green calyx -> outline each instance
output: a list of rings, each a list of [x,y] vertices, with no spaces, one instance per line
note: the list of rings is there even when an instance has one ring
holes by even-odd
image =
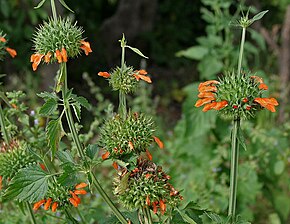
[[[51,198],[52,200],[52,202],[57,202],[58,204],[58,209],[64,208],[70,206],[72,206],[70,202],[69,203],[69,198],[73,197],[72,196],[70,193],[70,190],[73,190],[69,187],[66,187],[56,183],[53,183],[49,188],[47,192],[45,200],[46,199]]]
[[[145,151],[153,141],[153,134],[155,130],[154,122],[152,121],[151,117],[148,117],[143,114],[129,112],[126,118],[122,119],[118,114],[111,119],[106,121],[101,129],[101,133],[99,145],[103,148],[110,152],[110,158],[119,158],[123,156],[128,154],[135,153],[139,154]]]
[[[55,53],[57,49],[61,51],[63,47],[67,51],[67,56],[72,58],[78,56],[80,53],[80,48],[82,39],[83,29],[77,26],[75,21],[74,25],[69,18],[65,19],[59,18],[56,20],[50,19],[38,28],[35,34],[33,39],[35,51],[40,54],[45,55],[49,53],[52,54],[51,60],[54,61],[56,60]]]
[[[135,91],[137,87],[138,83],[138,82],[134,76],[135,72],[133,71],[133,67],[128,67],[124,64],[123,68],[122,69],[119,67],[115,68],[114,70],[111,74],[111,76],[109,80],[109,83],[112,87],[114,91],[120,91],[124,93],[125,94],[131,93]]]
[[[228,73],[219,80],[220,83],[216,85],[217,89],[216,98],[216,102],[226,100],[228,105],[219,111],[220,115],[224,118],[234,119],[239,118],[244,119],[248,119],[255,116],[256,111],[261,109],[260,105],[253,101],[255,100],[253,99],[261,97],[264,90],[259,88],[260,83],[253,77],[257,76],[249,76],[245,74],[238,76],[234,72]]]
[[[120,201],[129,209],[141,209],[147,206],[151,209],[156,213],[159,207],[160,211],[164,208],[160,208],[160,201],[166,206],[169,205],[173,207],[179,203],[182,198],[179,194],[168,181],[170,178],[167,174],[163,172],[161,167],[150,161],[146,160],[139,160],[136,168],[130,172],[124,171],[119,177],[115,179],[115,188],[114,192],[117,196]],[[156,210],[154,211],[154,206]]]
[[[2,143],[2,145],[0,151],[0,176],[3,176],[4,178],[8,178],[12,179],[15,175],[20,169],[24,168],[36,163],[36,161],[28,150],[26,143],[14,140],[9,143],[10,144]]]

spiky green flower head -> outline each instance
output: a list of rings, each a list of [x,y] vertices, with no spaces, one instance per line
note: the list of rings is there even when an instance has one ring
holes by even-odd
[[[9,53],[12,58],[14,58],[17,54],[17,53],[14,49],[10,48],[7,46],[8,42],[5,37],[6,37],[6,35],[1,29],[0,32],[0,61],[2,61],[7,53]]]
[[[126,118],[122,120],[119,114],[110,119],[106,121],[101,129],[100,137],[99,146],[103,148],[108,151],[102,156],[103,159],[112,158],[120,158],[126,155],[133,154],[139,154],[146,151],[150,145],[155,139],[159,139],[153,135],[155,131],[155,126],[152,118],[142,114],[135,113],[129,112]]]
[[[2,144],[0,151],[0,176],[3,176],[3,178],[8,178],[12,179],[19,170],[26,167],[30,166],[36,163],[36,161],[29,151],[26,143],[22,141],[12,140],[9,144],[3,143]]]
[[[33,40],[35,52],[31,57],[31,62],[33,62],[33,70],[35,71],[37,68],[43,57],[45,63],[53,62],[57,61],[59,63],[66,62],[68,58],[73,58],[77,56],[81,53],[81,50],[84,50],[86,55],[92,51],[89,43],[84,41],[82,37],[83,31],[82,27],[78,27],[76,22],[74,23],[68,18],[64,19],[60,17],[56,20],[50,19],[38,28],[34,35]]]
[[[200,98],[195,105],[197,107],[204,105],[203,111],[205,112],[212,109],[218,110],[221,117],[228,119],[248,119],[255,116],[256,112],[264,108],[268,109],[272,112],[276,112],[275,108],[278,104],[277,100],[273,98],[262,98],[263,92],[268,89],[268,86],[263,82],[262,78],[245,74],[237,75],[233,72],[234,73],[228,73],[222,77],[221,77],[219,81],[213,80],[207,81],[200,84],[198,88],[199,89],[199,93],[198,97]]]
[[[114,193],[123,204],[129,209],[141,209],[145,207],[148,207],[153,210],[154,213],[159,213],[164,214],[168,207],[175,207],[182,200],[182,196],[179,193],[169,182],[170,176],[163,172],[162,167],[158,166],[154,163],[150,161],[143,159],[138,159],[137,167],[131,171],[124,169],[116,179],[114,183],[115,185]]]

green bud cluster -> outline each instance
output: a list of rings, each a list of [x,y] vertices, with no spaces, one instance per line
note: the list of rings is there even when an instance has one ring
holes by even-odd
[[[119,67],[115,68],[111,74],[111,76],[109,80],[109,83],[112,87],[114,91],[120,91],[124,93],[125,94],[131,93],[135,91],[137,87],[138,83],[138,82],[134,76],[135,71],[134,73],[133,67],[127,67],[124,63],[123,69],[122,69]]]
[[[38,28],[35,34],[33,39],[35,51],[40,54],[45,55],[48,53],[52,53],[63,48],[67,51],[67,56],[73,58],[80,54],[80,49],[82,37],[83,29],[77,26],[75,22],[74,25],[69,18],[65,19],[60,17],[56,20],[50,19]],[[56,60],[54,54],[52,54],[52,60]]]
[[[154,124],[151,117],[148,117],[143,114],[129,112],[126,119],[122,119],[119,115],[114,116],[113,118],[106,121],[101,129],[100,136],[99,146],[105,149],[110,152],[110,157],[117,158],[123,155],[134,153],[140,154],[140,153],[145,151],[153,141],[153,134],[155,130]]]
[[[57,183],[52,183],[54,184],[50,185],[46,195],[46,199],[51,198],[52,198],[52,202],[57,202],[58,204],[58,208],[62,208],[66,207],[71,206],[71,202],[70,204],[69,199],[70,198],[73,196],[70,194],[70,190],[72,190],[72,187],[67,187]]]
[[[161,199],[166,205],[175,206],[179,203],[182,198],[179,194],[168,181],[170,178],[166,173],[162,171],[162,167],[158,166],[154,163],[147,160],[143,160],[139,159],[138,163],[136,168],[130,172],[126,170],[118,177],[114,181],[115,187],[114,193],[123,204],[129,209],[141,209],[147,206],[151,209],[153,209],[153,205],[154,203],[158,204]]]
[[[35,159],[34,158],[28,150],[26,143],[17,141],[18,140],[14,140],[9,143],[10,144],[2,143],[2,145],[0,151],[0,176],[3,176],[4,178],[8,178],[12,179],[15,175],[20,169],[24,168],[36,163]]]
[[[257,110],[261,109],[260,105],[254,102],[254,98],[261,97],[264,90],[259,89],[259,83],[255,79],[248,75],[242,73],[239,77],[234,73],[228,73],[223,76],[219,81],[220,83],[216,85],[218,90],[216,94],[216,102],[226,100],[228,103],[228,105],[218,112],[223,118],[230,119],[234,119],[238,117],[242,119],[248,119],[254,116]]]

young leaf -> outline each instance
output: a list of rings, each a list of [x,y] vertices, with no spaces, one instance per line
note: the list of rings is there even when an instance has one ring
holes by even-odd
[[[49,175],[46,174],[39,166],[35,165],[20,170],[12,180],[4,194],[3,198],[5,201],[8,200],[14,199],[14,198],[20,201],[27,201],[31,203],[34,202],[38,201],[44,198],[48,189],[48,183]]]
[[[147,59],[149,58],[143,54],[139,49],[126,45],[125,47],[127,47],[142,57],[146,58]]]
[[[43,92],[39,94],[36,95],[46,100],[51,99],[49,98],[56,100],[57,102],[59,98],[58,97],[55,93]]]
[[[42,0],[41,3],[40,1],[38,5],[34,7],[34,9],[38,9],[38,8],[42,7],[42,6],[45,2],[47,0]]]
[[[50,147],[52,152],[52,156],[53,158],[58,148],[60,140],[61,140],[62,134],[62,127],[61,120],[59,119],[55,120],[51,120],[48,124],[46,130],[46,134],[48,141]]]
[[[40,109],[39,113],[42,115],[47,116],[51,115],[56,111],[58,104],[56,100],[51,98],[49,99],[45,102],[45,103]]]
[[[99,150],[98,146],[95,144],[91,145],[93,144],[91,144],[87,146],[85,150],[85,152],[86,156],[87,156],[92,160],[93,160],[96,154]]]
[[[73,13],[74,13],[74,11],[70,9],[64,1],[65,0],[59,0],[60,3],[68,10]]]
[[[251,20],[251,22],[253,22],[261,19],[269,10],[264,10],[266,11],[263,11],[254,16]]]
[[[89,110],[91,106],[86,98],[81,96],[79,96],[73,99],[80,104],[80,105],[84,107],[88,110]]]

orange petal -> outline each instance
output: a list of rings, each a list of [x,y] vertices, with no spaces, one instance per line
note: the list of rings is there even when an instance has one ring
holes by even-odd
[[[81,190],[76,190],[74,191],[75,195],[83,195],[87,194],[87,191],[83,189],[79,189]]]
[[[152,156],[148,149],[146,149],[146,154],[149,160],[151,161],[153,157]]]
[[[274,98],[269,98],[269,103],[275,106],[278,106],[279,105],[278,101]]]
[[[37,53],[32,55],[31,56],[30,61],[34,63],[32,65],[33,71],[37,71],[36,70],[42,59],[44,55]]]
[[[215,86],[202,86],[199,90],[199,92],[217,92],[217,87]]]
[[[92,52],[90,45],[90,43],[83,40],[81,40],[81,44],[83,44],[79,47],[83,50],[84,50],[85,54],[87,55]]]
[[[78,207],[78,204],[74,198],[69,198],[70,203],[75,207]]]
[[[89,185],[88,184],[83,182],[81,183],[76,185],[75,188],[76,189],[80,189],[85,187]]]
[[[146,180],[147,179],[149,179],[152,175],[153,174],[147,173],[145,175]]]
[[[214,102],[211,102],[213,103],[206,104],[203,109],[203,110],[201,111],[206,112],[209,110],[213,109],[216,105],[218,103]]]
[[[44,59],[46,63],[49,63],[52,55],[51,52],[49,52],[45,55],[45,59]]]
[[[52,205],[52,212],[55,212],[58,206],[58,203],[56,202],[55,201]]]
[[[150,204],[150,200],[149,195],[147,195],[146,199],[146,203],[149,207],[151,203]]]
[[[43,163],[39,163],[40,166],[43,171],[46,171],[46,168],[44,164]]]
[[[63,62],[67,62],[67,52],[65,48],[62,48],[61,53],[61,57],[62,55]]]
[[[117,162],[113,162],[112,165],[116,171],[117,169],[118,171],[118,167],[119,167]]]
[[[44,204],[46,201],[47,200],[43,199],[39,201],[34,204],[33,209],[34,211],[38,210],[40,206]]]
[[[1,42],[5,43],[6,41],[7,40],[3,37],[0,37],[0,42]]]
[[[110,154],[110,152],[108,151],[102,155],[102,159],[105,160],[109,158]]]
[[[268,104],[267,99],[268,98],[255,98],[254,101],[255,102],[259,103],[262,107],[264,107]]]
[[[140,78],[138,74],[133,74],[133,75],[136,79],[138,82],[140,79]]]
[[[77,203],[78,205],[81,201],[81,199],[72,191],[70,191],[70,193],[73,197],[73,198]]]
[[[104,77],[105,78],[109,78],[111,75],[107,72],[99,72],[98,75]]]
[[[198,97],[201,98],[215,98],[215,94],[211,92],[202,92],[198,94]]]
[[[250,78],[252,78],[256,80],[257,82],[262,83],[263,83],[263,79],[257,76],[250,76]]]
[[[148,74],[147,71],[146,71],[143,69],[142,69],[138,71],[140,73],[138,74],[144,75]]]
[[[152,83],[151,79],[150,78],[150,77],[143,75],[139,75],[141,74],[137,75],[139,78],[147,82],[148,83]],[[136,76],[135,75],[135,77],[136,77]],[[137,80],[138,80],[138,79],[137,78]]]
[[[154,202],[152,203],[153,207],[153,211],[155,215],[157,212],[157,203],[159,202]]]
[[[165,203],[162,199],[159,201],[160,205],[160,209],[162,216],[164,214],[166,210],[166,204]]]
[[[155,142],[156,142],[160,149],[163,149],[164,148],[164,144],[163,143],[158,137],[154,136],[153,137]]]
[[[52,198],[49,198],[46,202],[44,206],[44,210],[48,210],[51,204]]]
[[[56,55],[56,57],[58,61],[58,63],[62,63],[63,61],[62,55],[60,51],[57,49],[55,53]]]
[[[226,101],[219,101],[221,102],[217,102],[215,106],[212,108],[216,110],[221,110],[222,109],[228,105],[228,102]]]
[[[219,82],[215,80],[208,80],[208,81],[200,83],[198,87],[199,92],[201,88],[204,87],[214,84],[219,84]]]
[[[258,87],[259,89],[268,90],[268,86],[266,84],[262,83],[261,84],[260,83]]]
[[[134,146],[132,142],[130,140],[128,143],[130,150],[134,150]]]
[[[17,53],[14,49],[7,47],[6,46],[6,50],[11,56],[13,59],[17,54]]]
[[[264,107],[267,109],[272,112],[276,112],[275,107],[275,106],[271,104],[268,104]]]
[[[207,98],[200,99],[196,102],[195,107],[199,107],[205,104],[210,103],[216,99],[213,97],[209,97]]]

